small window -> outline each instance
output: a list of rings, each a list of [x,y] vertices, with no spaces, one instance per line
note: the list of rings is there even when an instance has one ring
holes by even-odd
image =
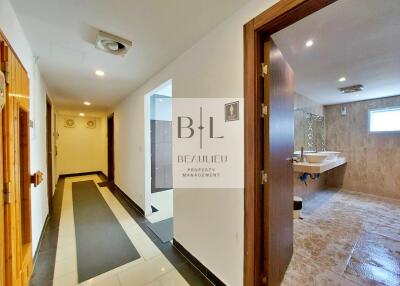
[[[400,132],[400,107],[393,108],[389,108],[369,110],[369,131],[373,133],[376,132]]]

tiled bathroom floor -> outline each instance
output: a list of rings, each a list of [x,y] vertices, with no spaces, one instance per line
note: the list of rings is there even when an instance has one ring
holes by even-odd
[[[391,200],[352,192],[327,190],[314,193],[313,198],[304,201],[303,210],[303,220],[295,220],[294,227],[294,255],[287,271],[282,285],[366,285],[400,285],[400,201]]]

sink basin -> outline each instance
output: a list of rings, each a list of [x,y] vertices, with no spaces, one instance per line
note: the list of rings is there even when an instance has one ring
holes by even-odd
[[[337,158],[341,152],[331,151],[322,151],[317,153],[320,154],[327,155],[327,159],[326,157],[327,160],[332,160]]]
[[[320,163],[327,159],[329,155],[325,154],[317,153],[305,153],[304,156],[307,162],[310,163]]]
[[[301,156],[301,151],[294,151],[293,155],[299,157]],[[303,154],[316,153],[315,151],[311,151],[307,150],[308,151],[304,151]]]

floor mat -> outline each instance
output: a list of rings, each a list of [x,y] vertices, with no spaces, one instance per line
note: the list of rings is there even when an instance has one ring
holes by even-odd
[[[170,218],[154,223],[147,221],[146,224],[153,232],[155,234],[159,237],[162,242],[167,242],[172,240],[173,238],[173,218]]]
[[[101,274],[140,258],[139,254],[99,191],[93,180],[72,183],[73,206],[74,214],[75,230],[77,253],[78,281],[80,283]]]

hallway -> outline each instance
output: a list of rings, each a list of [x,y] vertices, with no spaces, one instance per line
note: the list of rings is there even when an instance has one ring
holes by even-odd
[[[0,286],[285,286],[400,286],[400,48],[400,0],[189,0],[167,1],[119,0],[0,0],[0,187]]]
[[[38,257],[31,280],[31,286],[44,286],[51,285],[58,286],[89,285],[119,286],[166,285],[214,285],[197,270],[170,242],[164,243],[147,227],[147,221],[123,196],[119,191],[108,187],[102,187],[105,177],[101,175],[89,175],[70,177],[63,177],[59,180],[54,198],[54,208],[47,224],[41,244]],[[139,255],[127,263],[122,263],[117,267],[106,267],[112,261],[119,261],[121,257],[102,259],[98,253],[89,254],[85,257],[81,257],[79,252],[80,244],[84,245],[85,241],[79,242],[82,238],[82,233],[76,230],[81,226],[89,227],[74,212],[79,211],[83,212],[93,210],[93,206],[102,202],[94,202],[92,197],[87,205],[80,203],[79,206],[74,205],[77,184],[83,184],[83,188],[77,191],[82,193],[89,192],[91,182],[96,184],[98,194],[106,204],[116,220],[111,227],[122,227],[124,233],[119,235],[128,237],[133,247],[129,249],[134,255],[136,251]],[[110,220],[101,215],[97,224],[106,228],[110,227]],[[95,263],[94,271],[101,269],[96,275],[87,275],[87,265]],[[113,244],[111,239],[109,245],[111,254],[115,255],[115,250],[119,245]],[[79,262],[83,259],[85,263],[80,267]],[[88,278],[81,281],[80,276]],[[104,232],[108,239],[111,235]],[[97,212],[95,216],[101,214]],[[81,198],[78,202],[82,202]]]

